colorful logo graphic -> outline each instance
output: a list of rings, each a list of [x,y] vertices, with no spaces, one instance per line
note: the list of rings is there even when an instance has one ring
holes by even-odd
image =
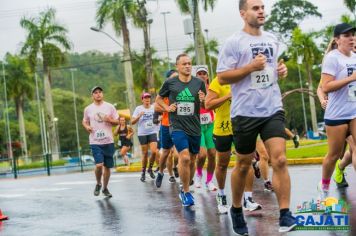
[[[186,88],[178,94],[176,98],[177,101],[183,101],[194,102],[195,99],[194,96],[193,96],[188,88]]]
[[[349,214],[348,216],[349,207],[344,200],[332,197],[328,197],[323,200],[317,200],[305,201],[300,205],[298,205],[296,210],[295,215],[297,221],[297,225],[296,230],[350,230],[349,219]]]

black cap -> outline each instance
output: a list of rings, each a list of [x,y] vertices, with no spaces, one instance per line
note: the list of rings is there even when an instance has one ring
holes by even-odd
[[[92,94],[96,91],[94,90],[100,89],[102,91],[104,90],[99,86],[95,86],[91,89],[91,94]]]
[[[166,71],[165,76],[167,78],[169,78],[172,74],[178,72],[176,70],[172,69],[168,71]]]
[[[336,37],[347,32],[351,31],[355,31],[356,29],[355,27],[349,24],[345,23],[341,23],[341,24],[336,25],[334,29],[334,37]]]

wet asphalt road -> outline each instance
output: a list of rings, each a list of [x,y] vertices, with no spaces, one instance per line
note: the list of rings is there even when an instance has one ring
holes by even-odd
[[[16,180],[10,179],[0,179],[0,207],[5,214],[9,216],[11,220],[0,222],[0,235],[37,235],[141,235],[233,235],[229,215],[218,215],[215,198],[215,193],[208,192],[204,189],[195,189],[194,194],[196,201],[194,209],[182,207],[178,197],[178,184],[169,184],[166,174],[161,188],[157,190],[152,180],[148,180],[144,183],[139,182],[139,173],[113,173],[109,187],[113,195],[111,199],[93,196],[94,176],[93,172],[87,172],[45,177],[27,177]],[[278,221],[279,213],[274,194],[263,192],[262,180],[255,180],[255,186],[254,199],[263,206],[263,210],[257,212],[245,214],[251,235],[278,235]],[[292,166],[290,170],[292,182],[292,197],[291,210],[295,210],[297,205],[304,201],[317,197],[316,185],[320,177],[321,171],[321,166]],[[348,168],[347,173],[350,186],[346,192],[346,199],[356,207],[356,175],[354,169]],[[333,231],[296,231],[283,235],[356,235],[356,231],[352,232]],[[226,188],[229,203],[231,203],[230,183],[227,183]],[[339,193],[332,184],[332,195],[338,197]],[[351,225],[356,225],[355,211],[352,218]]]

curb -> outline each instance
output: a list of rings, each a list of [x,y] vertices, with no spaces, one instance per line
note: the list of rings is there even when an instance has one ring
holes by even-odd
[[[306,165],[321,164],[324,158],[325,157],[318,157],[314,158],[303,158],[291,159],[287,159],[288,166],[289,165]],[[125,166],[121,166],[116,168],[116,172],[141,172],[141,169],[143,169],[139,166],[133,166],[129,167]],[[234,167],[235,163],[235,161],[230,161],[228,167]]]

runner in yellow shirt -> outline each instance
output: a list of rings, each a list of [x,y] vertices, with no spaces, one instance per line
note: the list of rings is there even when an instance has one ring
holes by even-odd
[[[226,200],[226,196],[224,191],[227,169],[230,159],[231,151],[231,147],[233,143],[232,127],[231,126],[230,110],[231,98],[230,85],[220,85],[216,77],[212,81],[209,87],[205,101],[205,108],[211,110],[215,109],[215,119],[213,132],[216,149],[217,157],[216,177],[219,189],[216,198],[218,205],[219,214],[226,214],[229,210]],[[263,207],[252,200],[252,189],[254,177],[254,172],[251,165],[246,183],[244,197],[244,208],[250,211],[259,210]]]

